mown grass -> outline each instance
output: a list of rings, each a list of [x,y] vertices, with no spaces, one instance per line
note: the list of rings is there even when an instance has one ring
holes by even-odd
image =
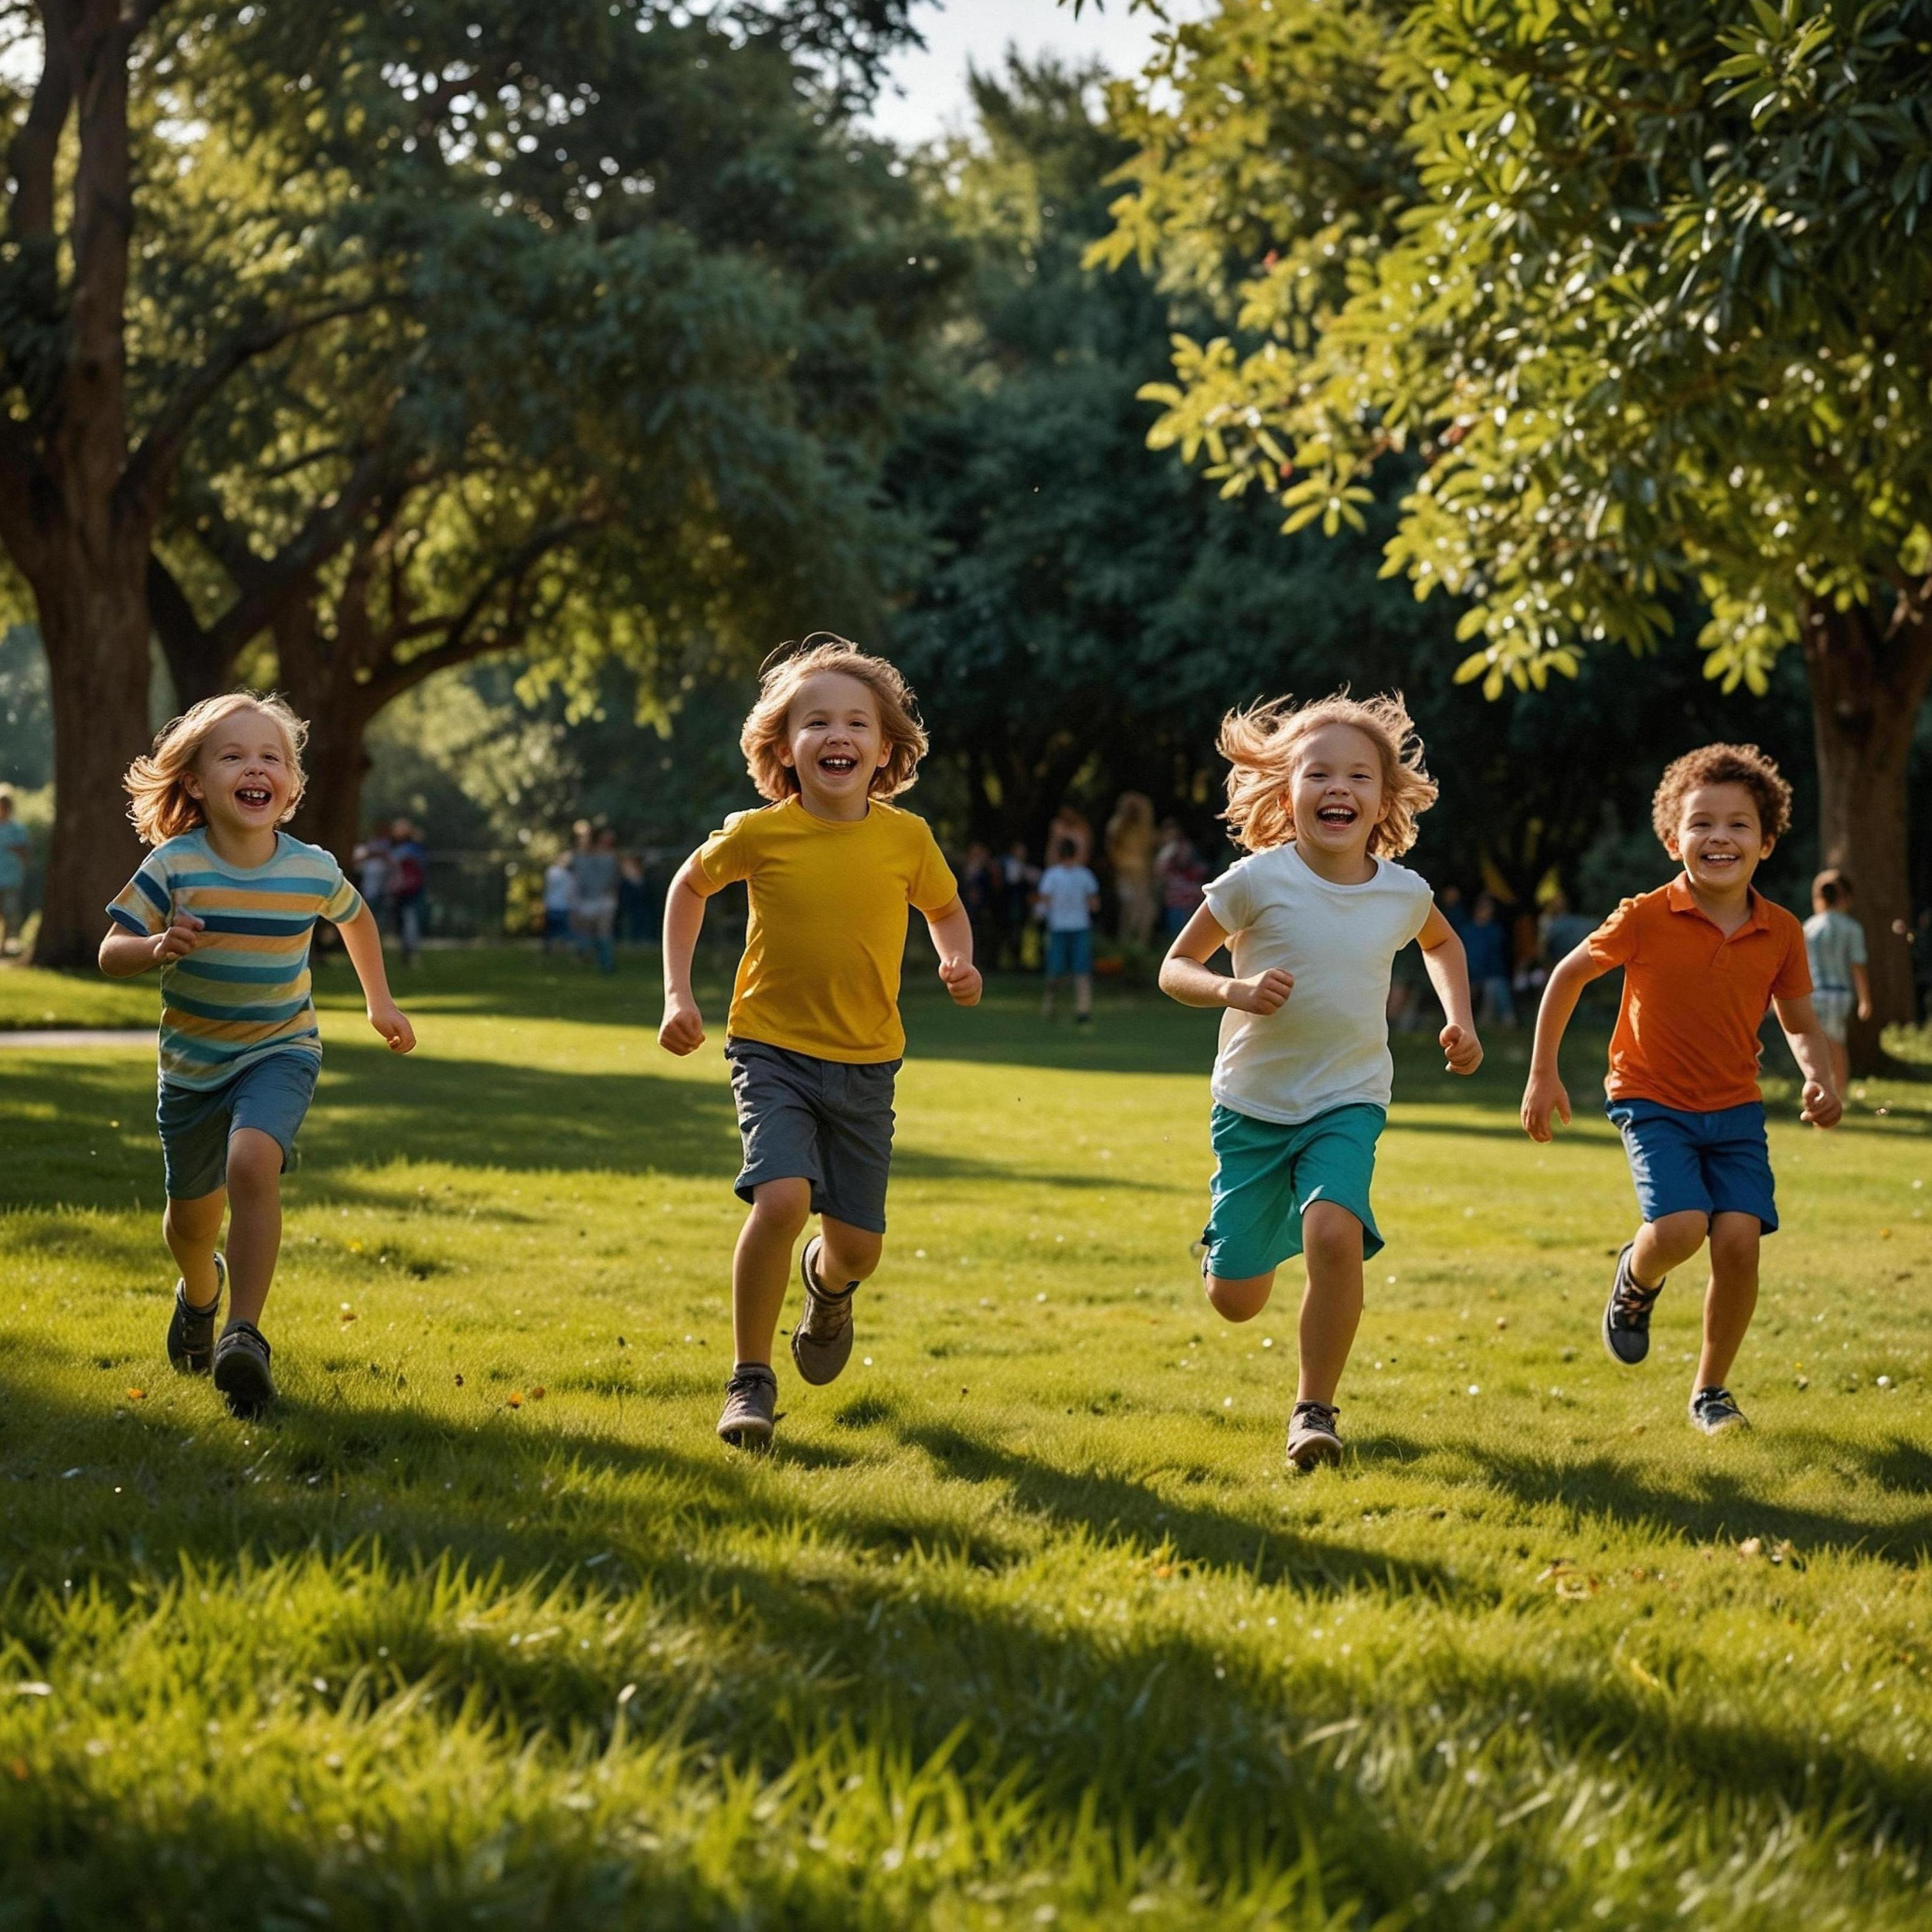
[[[1241,1331],[1202,1304],[1185,1250],[1203,1210],[1209,1024],[1149,998],[1107,1005],[1091,1041],[1045,1029],[1018,988],[971,1015],[913,998],[888,1267],[863,1298],[859,1355],[831,1389],[784,1379],[780,1447],[753,1461],[717,1447],[736,1139],[716,1051],[680,1066],[655,1053],[645,964],[604,983],[520,956],[437,956],[409,988],[424,1043],[409,1063],[386,1056],[328,978],[328,1066],[288,1196],[285,1262],[267,1320],[287,1399],[274,1420],[242,1429],[160,1357],[170,1272],[158,1241],[151,1061],[121,1049],[0,1056],[6,1275],[0,1343],[0,1926],[617,1925],[1922,1926],[1932,1835],[1926,1277],[1932,1117],[1917,1086],[1872,1087],[1836,1137],[1798,1128],[1781,1092],[1773,1141],[1787,1230],[1768,1244],[1764,1308],[1734,1381],[1757,1431],[1709,1444],[1682,1420],[1696,1294],[1674,1282],[1645,1370],[1615,1370],[1595,1337],[1603,1280],[1633,1211],[1617,1146],[1600,1117],[1539,1151],[1513,1128],[1521,1044],[1503,1037],[1478,1082],[1453,1084],[1409,1041],[1379,1185],[1389,1243],[1343,1400],[1349,1464],[1297,1481],[1280,1457],[1293,1366],[1293,1296]],[[1601,1048],[1581,1041],[1571,1073],[1580,1100]]]

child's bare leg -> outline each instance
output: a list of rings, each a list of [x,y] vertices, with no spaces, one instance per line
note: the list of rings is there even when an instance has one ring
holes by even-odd
[[[1056,977],[1049,974],[1045,976],[1042,1010],[1043,1017],[1049,1019],[1053,1016],[1056,982]]]
[[[180,1270],[187,1301],[192,1307],[206,1311],[216,1301],[219,1281],[213,1261],[228,1199],[225,1188],[196,1198],[168,1199],[164,1215],[164,1236]]]
[[[226,1257],[230,1277],[229,1326],[240,1321],[257,1325],[274,1275],[282,1230],[280,1181],[284,1161],[283,1149],[271,1135],[253,1128],[240,1128],[230,1137],[227,1158],[228,1193],[232,1213]]]
[[[1702,1212],[1687,1210],[1666,1215],[1640,1226],[1634,1243],[1631,1272],[1638,1285],[1646,1289],[1655,1287],[1668,1273],[1696,1255],[1709,1232],[1710,1221]]]
[[[1089,975],[1083,974],[1075,976],[1075,1011],[1077,1019],[1090,1017],[1092,1002],[1092,977]]]
[[[1332,1404],[1359,1327],[1363,1303],[1363,1228],[1359,1217],[1332,1202],[1311,1202],[1302,1217],[1307,1282],[1299,1318],[1300,1368],[1298,1400]]]
[[[1253,1277],[1223,1278],[1210,1274],[1205,1277],[1206,1296],[1218,1315],[1228,1321],[1240,1323],[1253,1318],[1262,1311],[1270,1298],[1277,1271],[1272,1270]]]
[[[821,1217],[822,1244],[818,1257],[817,1270],[821,1286],[834,1295],[842,1293],[849,1284],[866,1281],[877,1269],[882,1256],[883,1236],[825,1214]]]
[[[1710,1227],[1711,1274],[1704,1306],[1702,1347],[1693,1389],[1724,1386],[1753,1315],[1758,1294],[1760,1225],[1756,1216],[1728,1210],[1713,1216]]]
[[[770,1364],[772,1345],[790,1278],[793,1249],[811,1214],[811,1182],[801,1178],[770,1181],[754,1186],[752,1209],[743,1225],[734,1253],[733,1270],[733,1322],[735,1358],[738,1363]]]
[[[1849,1043],[1828,1039],[1827,1042],[1835,1090],[1842,1098],[1849,1097]]]

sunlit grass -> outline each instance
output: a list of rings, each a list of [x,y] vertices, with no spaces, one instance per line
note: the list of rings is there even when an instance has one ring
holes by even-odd
[[[1616,1370],[1595,1337],[1600,1293],[1632,1207],[1614,1138],[1598,1115],[1549,1150],[1516,1134],[1509,1039],[1475,1085],[1451,1084],[1410,1041],[1378,1185],[1387,1237],[1342,1408],[1349,1465],[1297,1481],[1280,1456],[1293,1366],[1293,1298],[1239,1331],[1205,1309],[1185,1251],[1203,1211],[1209,1026],[1152,1001],[1106,1006],[1092,1041],[1045,1030],[1019,992],[971,1015],[914,998],[887,1267],[863,1297],[853,1366],[825,1391],[783,1375],[779,1448],[753,1461],[717,1446],[736,1141],[716,1046],[683,1066],[655,1053],[647,963],[604,985],[562,966],[493,956],[434,957],[409,990],[424,1043],[411,1063],[383,1053],[330,978],[328,1073],[291,1181],[284,1266],[266,1322],[288,1400],[274,1420],[243,1430],[167,1368],[151,1060],[119,1049],[0,1057],[7,1292],[0,1305],[0,1923],[141,1924],[911,1925],[1918,1926],[1932,1794],[1927,1628],[1927,1111],[1913,1086],[1872,1087],[1839,1136],[1774,1128],[1786,1231],[1768,1243],[1763,1311],[1734,1381],[1757,1431],[1708,1444],[1683,1420],[1696,1286],[1673,1281],[1643,1371]]]

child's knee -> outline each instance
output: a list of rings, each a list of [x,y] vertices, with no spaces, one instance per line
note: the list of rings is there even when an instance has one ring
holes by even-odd
[[[1361,1265],[1364,1253],[1364,1230],[1362,1221],[1352,1213],[1330,1202],[1312,1203],[1303,1219],[1304,1253],[1310,1270],[1318,1272],[1340,1267]]]
[[[1755,1216],[1733,1213],[1722,1213],[1714,1216],[1709,1229],[1713,1267],[1733,1270],[1755,1270],[1758,1262],[1761,1236],[1761,1226]]]
[[[241,1128],[230,1138],[227,1157],[228,1189],[230,1194],[245,1197],[273,1194],[277,1189],[284,1164],[283,1149],[273,1137],[254,1129]]]
[[[760,1183],[753,1190],[753,1216],[790,1238],[795,1238],[806,1225],[811,1210],[811,1182],[801,1178],[791,1178]]]
[[[1210,1304],[1223,1319],[1235,1323],[1247,1321],[1260,1314],[1269,1300],[1274,1280],[1274,1270],[1253,1277],[1226,1279],[1210,1274],[1205,1277],[1205,1293]]]
[[[1647,1224],[1652,1242],[1659,1248],[1672,1254],[1686,1257],[1696,1252],[1712,1232],[1711,1218],[1700,1210],[1688,1209],[1666,1214]]]
[[[826,1279],[835,1274],[846,1281],[864,1281],[876,1270],[883,1254],[883,1234],[826,1217],[822,1226],[829,1265],[821,1271]]]

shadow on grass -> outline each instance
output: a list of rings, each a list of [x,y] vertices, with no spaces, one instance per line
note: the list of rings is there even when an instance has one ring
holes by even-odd
[[[1292,1865],[1312,1841],[1329,1892],[1392,1913],[1444,1875],[1411,1827],[1434,1785],[1460,1791],[1460,1776],[1426,1751],[1414,1755],[1402,1807],[1298,1747],[1307,1727],[1359,1719],[1360,1685],[1303,1651],[1286,1672],[1257,1650],[1224,1657],[1213,1626],[1189,1627],[1185,1588],[1150,1593],[1138,1614],[1091,1625],[999,1580],[1036,1549],[917,1505],[784,1488],[774,1467],[725,1454],[536,1430],[525,1420],[447,1420],[398,1402],[295,1404],[247,1433],[135,1412],[117,1422],[46,1386],[80,1366],[47,1346],[19,1351],[0,1370],[9,1630],[33,1655],[37,1601],[64,1602],[68,1580],[131,1604],[193,1559],[207,1583],[266,1555],[311,1552],[341,1568],[453,1565],[496,1588],[566,1583],[641,1602],[651,1624],[702,1638],[650,1652],[512,1648],[506,1624],[383,1612],[378,1592],[344,1586],[331,1597],[314,1636],[333,1679],[366,1681],[373,1697],[433,1685],[438,1709],[593,1757],[611,1738],[623,1681],[637,1686],[628,1719],[638,1735],[674,1730],[732,1770],[776,1777],[818,1742],[842,1736],[923,1762],[963,1725],[962,1775],[981,1791],[1016,1780],[1047,1838],[1093,1819],[1120,1845],[1185,1844],[1197,1881],[1211,1888]],[[1589,1671],[1473,1665],[1453,1651],[1392,1698],[1378,1722],[1436,1697],[1485,1735],[1530,1711],[1548,1747],[1608,1768],[1626,1755],[1649,1777],[1688,1773],[1706,1792],[1818,1818],[1840,1804],[1909,1851],[1932,1850],[1932,1774],[1904,1775],[1857,1747],[1685,1712]],[[185,1903],[191,1883],[216,1886],[240,1923],[238,1874],[257,1889],[247,1923],[270,1901],[388,1879],[418,1902],[460,1895],[468,1882],[440,1843],[420,1868],[372,1862],[361,1881],[333,1865],[277,1806],[217,1821],[192,1845],[72,1785],[36,1791],[31,1885],[47,1900],[89,1901]],[[1444,1582],[1434,1570],[1261,1527],[1202,1504],[1179,1508],[1124,1477],[1062,1471],[890,1406],[852,1417],[923,1450],[950,1482],[1004,1485],[1017,1507],[1062,1531],[1308,1590],[1440,1599]],[[567,1889],[529,1900],[526,1924],[643,1922]],[[849,1924],[850,1896],[803,1897],[787,1924]],[[606,1867],[621,1896],[658,1870],[634,1852]],[[675,1907],[709,1910],[708,1881],[693,1871],[676,1879]],[[801,1536],[847,1558],[837,1569],[801,1560]],[[979,1584],[932,1567],[948,1555],[990,1574]],[[511,1864],[564,1856],[537,1834]],[[56,1464],[82,1440],[87,1467],[66,1480]],[[818,1452],[821,1466],[863,1459],[862,1444]],[[770,1536],[769,1555],[731,1539],[745,1530]],[[115,1481],[136,1494],[133,1522],[110,1492]],[[0,1818],[26,1801],[0,1785]],[[600,1491],[578,1488],[582,1476],[620,1478]]]

